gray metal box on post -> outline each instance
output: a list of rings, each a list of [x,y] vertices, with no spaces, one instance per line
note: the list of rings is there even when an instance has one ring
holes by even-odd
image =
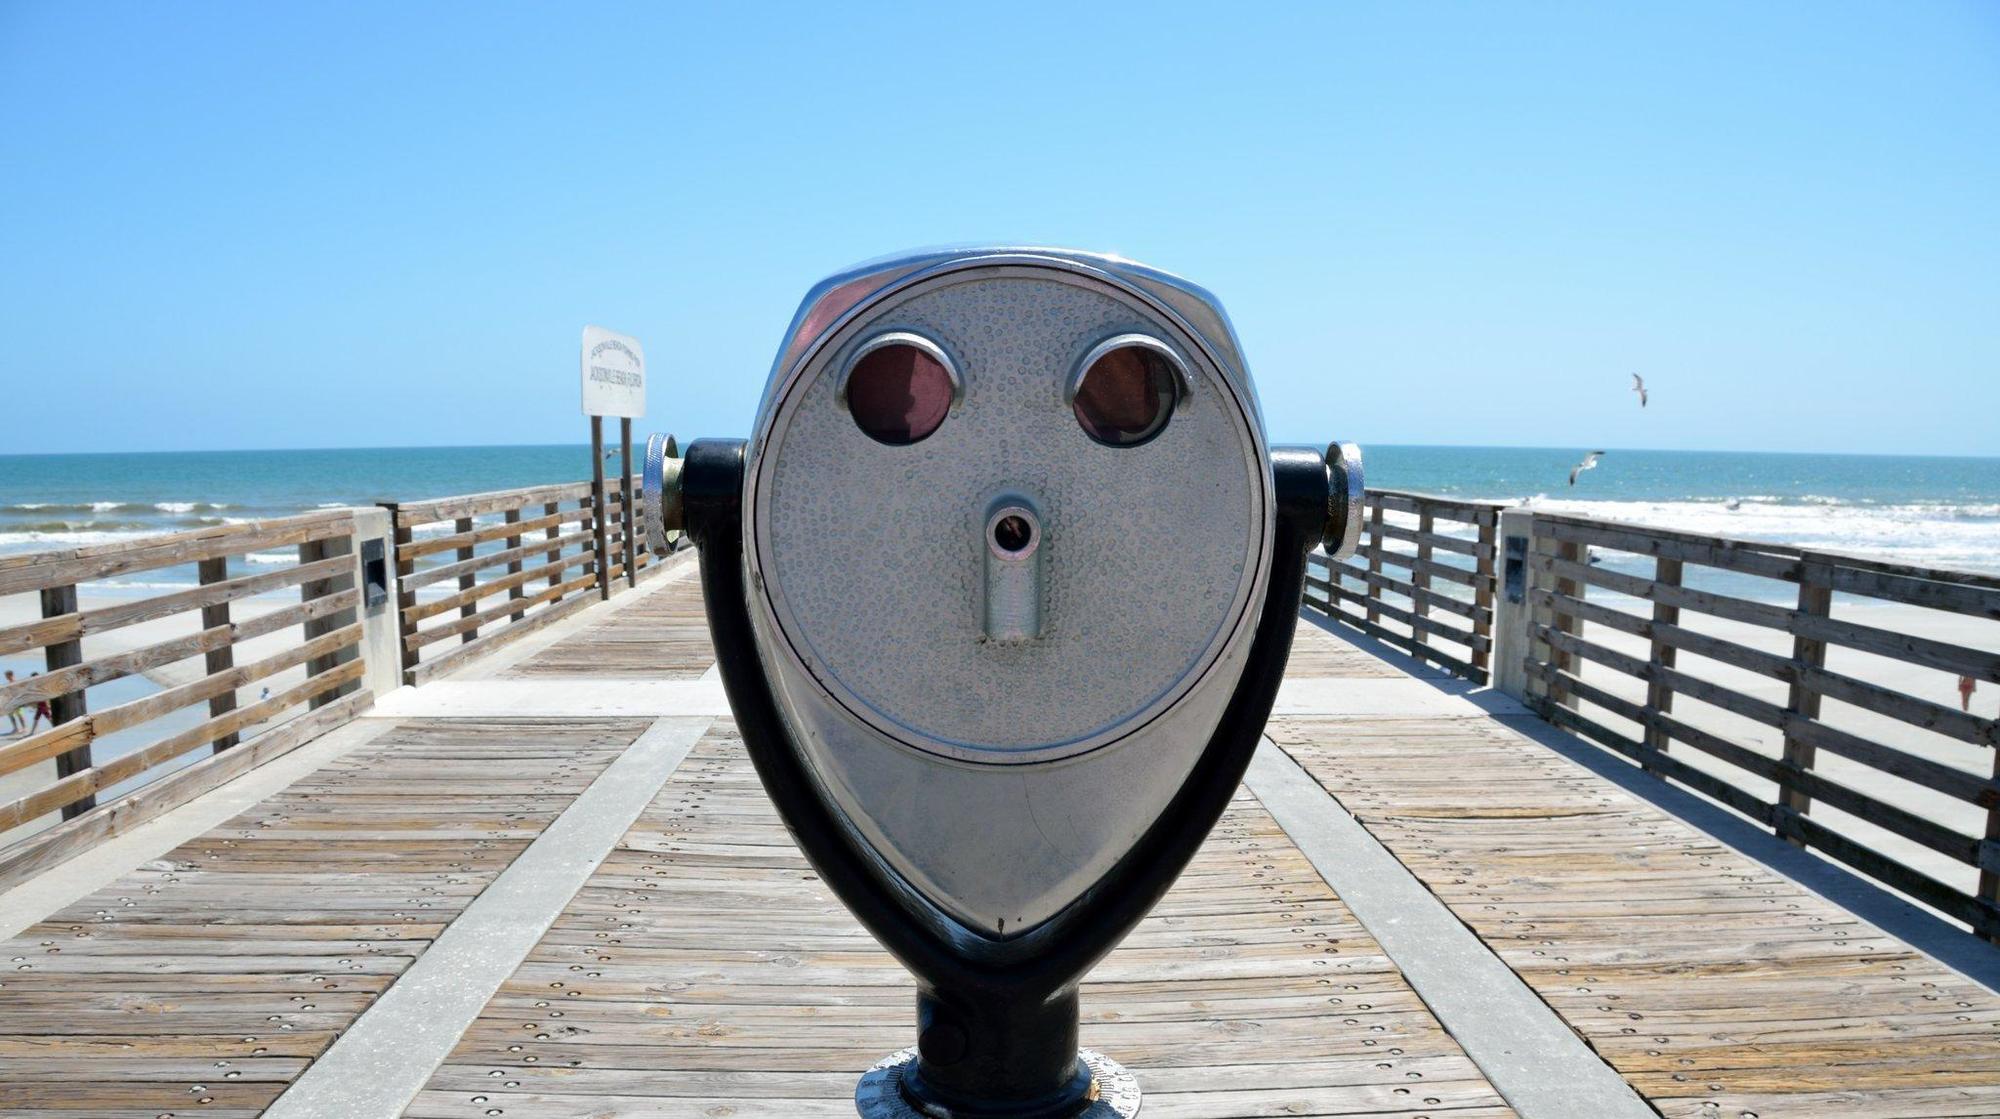
[[[356,507],[354,511],[355,585],[362,589],[360,614],[363,630],[359,650],[366,664],[361,683],[378,699],[401,686],[400,612],[396,604],[393,515],[389,509],[377,507]]]
[[[1533,623],[1528,594],[1533,579],[1527,563],[1534,531],[1535,514],[1526,509],[1504,509],[1499,513],[1497,592],[1494,603],[1492,685],[1504,695],[1525,703],[1527,699],[1526,658],[1529,652]]]

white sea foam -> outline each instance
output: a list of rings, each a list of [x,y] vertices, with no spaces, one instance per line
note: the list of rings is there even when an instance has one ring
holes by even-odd
[[[251,553],[243,557],[246,563],[269,565],[296,563],[298,558],[295,554],[279,553]]]
[[[1780,542],[1804,548],[1860,554],[1891,561],[1982,571],[2000,571],[2000,505],[1923,502],[1900,504],[1868,504],[1816,496],[1787,500],[1752,495],[1727,501],[1598,501],[1536,496],[1526,506],[1537,511],[1603,518],[1711,536]]]
[[[30,551],[125,541],[158,534],[154,532],[135,531],[74,530],[70,531],[46,531],[0,532],[0,552]]]

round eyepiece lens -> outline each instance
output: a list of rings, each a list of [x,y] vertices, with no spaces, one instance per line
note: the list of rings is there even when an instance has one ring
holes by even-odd
[[[889,445],[910,445],[929,437],[942,423],[952,401],[951,375],[933,355],[913,345],[897,343],[879,347],[865,354],[850,371],[846,385],[847,405],[857,425],[874,440]]]
[[[1178,379],[1174,368],[1164,355],[1143,346],[1122,346],[1100,356],[1084,371],[1073,401],[1073,411],[1081,427],[1094,441],[1114,447],[1136,446],[1157,436],[1165,427],[1177,399]]]
[[[1025,518],[1017,514],[1009,514],[996,521],[993,526],[992,535],[995,546],[1004,553],[1015,554],[1027,549],[1033,540],[1033,529]]]

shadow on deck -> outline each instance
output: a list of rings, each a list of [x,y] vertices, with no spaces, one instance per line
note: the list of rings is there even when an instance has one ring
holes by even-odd
[[[386,697],[364,718],[0,897],[0,1118],[23,1116],[851,1116],[855,1075],[911,1038],[909,979],[817,881],[757,787],[715,678],[691,567],[684,563],[625,597],[591,608],[451,677]],[[1375,646],[1304,624],[1265,750],[1216,833],[1166,900],[1085,984],[1083,1037],[1139,1073],[1149,1116],[1413,1116],[1959,1117],[2000,1113],[2000,1011],[1994,950],[1693,799],[1641,783],[1489,691],[1446,679]]]

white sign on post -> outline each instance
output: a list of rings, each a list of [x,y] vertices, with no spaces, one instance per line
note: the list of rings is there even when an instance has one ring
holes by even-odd
[[[581,358],[582,410],[586,416],[612,416],[635,419],[643,417],[645,409],[645,376],[643,351],[637,339],[596,326],[585,326],[582,333]]]

